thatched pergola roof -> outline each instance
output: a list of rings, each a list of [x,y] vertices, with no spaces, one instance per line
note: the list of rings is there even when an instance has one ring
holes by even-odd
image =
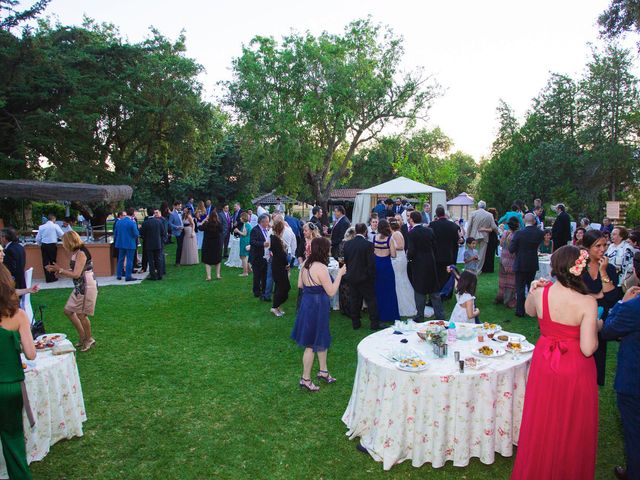
[[[18,199],[27,199],[43,201],[77,201],[93,203],[98,202],[113,202],[132,198],[133,189],[128,185],[96,185],[81,183],[44,182],[29,180],[0,180],[0,197]]]
[[[276,195],[274,190],[272,192],[262,195],[253,199],[252,202],[253,205],[260,205],[258,204],[267,205],[276,205],[278,202],[278,198],[284,204],[293,203],[297,203],[299,202],[295,199],[286,195]]]

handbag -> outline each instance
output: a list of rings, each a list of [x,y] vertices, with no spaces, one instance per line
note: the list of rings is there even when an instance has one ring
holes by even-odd
[[[38,338],[37,337],[46,333],[45,330],[43,312],[46,307],[45,305],[40,305],[39,308],[40,316],[40,320],[33,322],[31,326],[31,332],[34,339]]]

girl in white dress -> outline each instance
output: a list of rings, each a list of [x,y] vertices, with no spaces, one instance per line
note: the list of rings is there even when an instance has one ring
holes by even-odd
[[[479,309],[475,307],[475,294],[477,283],[477,276],[471,272],[465,271],[460,275],[457,283],[456,294],[456,304],[452,312],[450,320],[455,323],[475,323],[476,319],[480,313]]]
[[[396,257],[391,259],[395,277],[395,283],[396,293],[398,301],[399,313],[401,317],[415,317],[417,312],[415,304],[414,292],[407,273],[407,259],[405,251],[405,240],[400,230],[401,225],[396,218],[390,218],[389,222],[392,232],[391,238],[395,245],[396,251]]]

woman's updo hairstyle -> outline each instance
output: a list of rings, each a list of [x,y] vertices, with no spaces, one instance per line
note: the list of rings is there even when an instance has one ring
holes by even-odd
[[[567,245],[560,248],[553,253],[551,257],[551,275],[555,277],[560,284],[579,293],[586,295],[590,293],[583,281],[581,275],[576,275],[570,272],[570,269],[574,267],[581,256],[582,249],[571,245]]]
[[[582,246],[586,248],[586,249],[590,249],[599,239],[603,238],[603,233],[598,230],[589,230],[584,234],[582,242]]]

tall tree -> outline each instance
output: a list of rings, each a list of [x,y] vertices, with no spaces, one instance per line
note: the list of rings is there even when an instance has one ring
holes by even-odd
[[[631,31],[640,32],[640,0],[612,0],[609,8],[599,16],[598,21],[601,28],[601,35],[612,38],[618,37],[624,33]]]
[[[290,180],[303,177],[316,202],[326,206],[331,191],[345,175],[357,149],[377,137],[389,123],[410,124],[425,112],[438,91],[436,86],[418,72],[401,73],[400,64],[403,53],[402,40],[390,31],[367,20],[358,20],[348,25],[342,35],[323,33],[319,36],[293,34],[284,38],[280,46],[272,38],[256,37],[233,62],[234,79],[227,83],[227,103],[233,107],[243,127],[243,134],[249,147],[247,154],[257,170],[275,172],[274,182],[293,190]]]
[[[0,30],[5,30],[7,31],[20,25],[20,24],[35,18],[41,13],[42,13],[51,0],[39,0],[35,2],[29,7],[21,11],[16,8],[21,2],[18,0],[0,0]]]

